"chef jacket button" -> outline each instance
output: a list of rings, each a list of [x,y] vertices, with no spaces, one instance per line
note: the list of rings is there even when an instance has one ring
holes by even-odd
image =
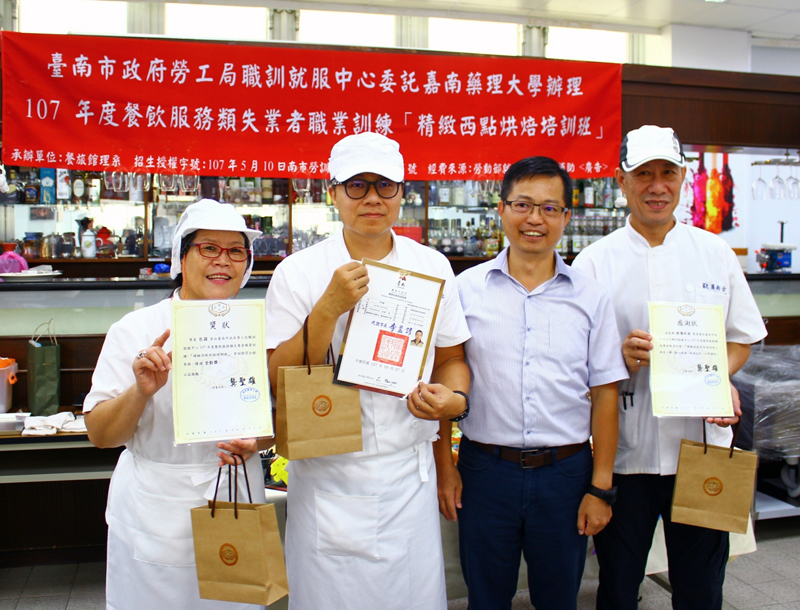
[[[693,292],[694,288],[691,284],[687,284],[686,286],[686,290],[689,292]]]
[[[377,433],[378,435],[382,435],[386,433],[387,429],[387,428],[383,426],[379,426],[377,429]]]
[[[419,421],[416,419],[411,422],[411,426],[414,428],[418,428],[419,426]]]

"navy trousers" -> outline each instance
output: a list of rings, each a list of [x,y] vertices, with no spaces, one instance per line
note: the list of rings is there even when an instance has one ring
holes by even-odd
[[[461,438],[458,466],[463,483],[462,508],[458,512],[460,555],[462,570],[468,589],[469,610],[509,610],[517,588],[521,552],[528,564],[528,581],[532,603],[537,610],[576,610],[578,593],[586,556],[587,538],[577,533],[577,515],[580,504],[591,481],[593,462],[589,443],[580,453],[547,466],[526,470],[519,465],[485,452],[471,444],[467,438]]]
[[[675,477],[646,474],[624,475],[614,474],[614,483],[618,488],[618,496],[613,508],[613,516],[607,527],[594,537],[598,561],[600,566],[596,610],[637,610],[639,588],[645,576],[646,563],[659,515],[663,519],[668,559],[670,585],[673,589],[672,606],[674,610],[721,610],[723,600],[722,591],[729,550],[729,535],[725,532],[670,522],[670,513]]]

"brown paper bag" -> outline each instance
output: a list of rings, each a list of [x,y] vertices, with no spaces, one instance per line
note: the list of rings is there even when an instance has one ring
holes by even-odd
[[[239,503],[234,495],[234,503],[217,501],[216,496],[208,505],[191,509],[194,545],[200,597],[206,599],[263,605],[270,605],[288,594],[288,582],[274,504]]]
[[[354,452],[363,450],[361,419],[360,392],[355,388],[333,383],[334,372],[332,365],[309,365],[307,352],[308,334],[308,318],[304,322],[304,366],[279,367],[276,394],[276,453],[290,460],[303,459]]]
[[[311,458],[359,451],[363,449],[361,418],[360,393],[357,389],[333,383],[333,365],[313,365],[309,366],[279,367],[278,374],[276,412],[276,453],[290,460]]]
[[[732,442],[729,448],[682,439],[672,505],[671,517],[673,522],[742,534],[747,532],[754,490],[757,464],[757,453],[735,449]]]

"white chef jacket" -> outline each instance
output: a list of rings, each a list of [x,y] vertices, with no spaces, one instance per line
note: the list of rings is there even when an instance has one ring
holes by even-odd
[[[216,442],[175,445],[172,406],[172,374],[168,381],[147,403],[136,430],[119,459],[110,483],[106,519],[109,526],[107,582],[106,592],[107,604],[111,610],[151,608],[169,610],[182,609],[227,610],[264,608],[257,606],[200,599],[194,554],[190,509],[207,503],[205,495],[216,481],[218,460]],[[83,413],[88,413],[99,403],[116,397],[136,382],[132,366],[137,352],[150,346],[171,324],[171,301],[166,299],[156,304],[130,313],[109,328],[92,380],[92,387],[84,402]],[[256,503],[266,502],[260,460],[257,453],[247,463],[252,500]],[[248,501],[241,470],[239,476],[241,501]],[[227,500],[227,482],[223,479],[220,486],[221,499]],[[170,337],[163,347],[167,354],[172,349]]]
[[[285,550],[290,590],[289,610],[315,610],[326,607],[354,610],[444,610],[447,606],[436,486],[431,441],[435,438],[440,424],[412,417],[403,399],[364,390],[360,391],[364,451],[290,462]],[[352,261],[341,232],[326,240],[292,255],[277,266],[266,296],[267,348],[272,349],[294,336],[326,289],[336,268]],[[470,337],[455,288],[454,275],[445,256],[404,237],[392,234],[394,248],[381,262],[446,279],[442,302],[430,340],[435,347],[451,347],[462,343]],[[333,353],[339,353],[348,315],[344,313],[337,322],[332,341]],[[422,378],[428,382],[433,368],[434,350],[429,351]]]
[[[762,339],[767,333],[759,311],[734,252],[726,242],[709,232],[677,222],[667,234],[662,245],[651,247],[645,238],[631,226],[629,217],[626,225],[583,250],[574,261],[573,267],[597,279],[610,290],[621,340],[633,329],[649,330],[648,301],[667,301],[723,305],[727,342],[751,344]],[[642,473],[672,475],[676,473],[681,438],[702,441],[702,418],[657,418],[653,415],[649,383],[649,368],[643,367],[628,380],[620,383],[620,430],[615,472],[622,474]],[[730,429],[707,424],[708,443],[725,446],[730,445],[732,434]],[[629,397],[623,406],[622,392],[633,392],[632,403]]]
[[[302,327],[304,321],[326,289],[336,269],[352,261],[341,231],[322,242],[289,256],[276,267],[266,297],[267,349],[274,349],[295,335]],[[448,260],[441,254],[412,240],[392,233],[393,247],[390,253],[379,262],[445,279],[442,303],[438,313],[433,332],[433,344],[437,347],[451,347],[465,342],[470,336],[455,286],[455,278]],[[363,455],[386,454],[417,445],[437,434],[439,422],[416,419],[406,408],[404,400],[383,394],[361,390],[360,395],[362,410]],[[339,354],[349,312],[339,317],[332,339],[333,353]],[[422,380],[428,381],[433,369],[435,350],[428,351]]]

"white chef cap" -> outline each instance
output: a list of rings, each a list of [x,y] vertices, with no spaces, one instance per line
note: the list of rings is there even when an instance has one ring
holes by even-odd
[[[173,239],[170,275],[174,280],[181,272],[181,250],[183,238],[194,231],[201,230],[217,230],[244,233],[249,239],[250,260],[248,268],[244,274],[240,288],[245,286],[250,277],[254,263],[253,246],[253,240],[261,235],[260,231],[248,228],[243,218],[236,210],[233,205],[221,203],[211,199],[202,199],[186,208],[177,224]]]
[[[371,132],[363,132],[359,134],[347,136],[336,143],[332,149],[328,165],[332,180],[343,182],[357,174],[369,172],[377,174],[396,182],[402,182],[404,178],[404,162],[397,142],[383,135]]]

